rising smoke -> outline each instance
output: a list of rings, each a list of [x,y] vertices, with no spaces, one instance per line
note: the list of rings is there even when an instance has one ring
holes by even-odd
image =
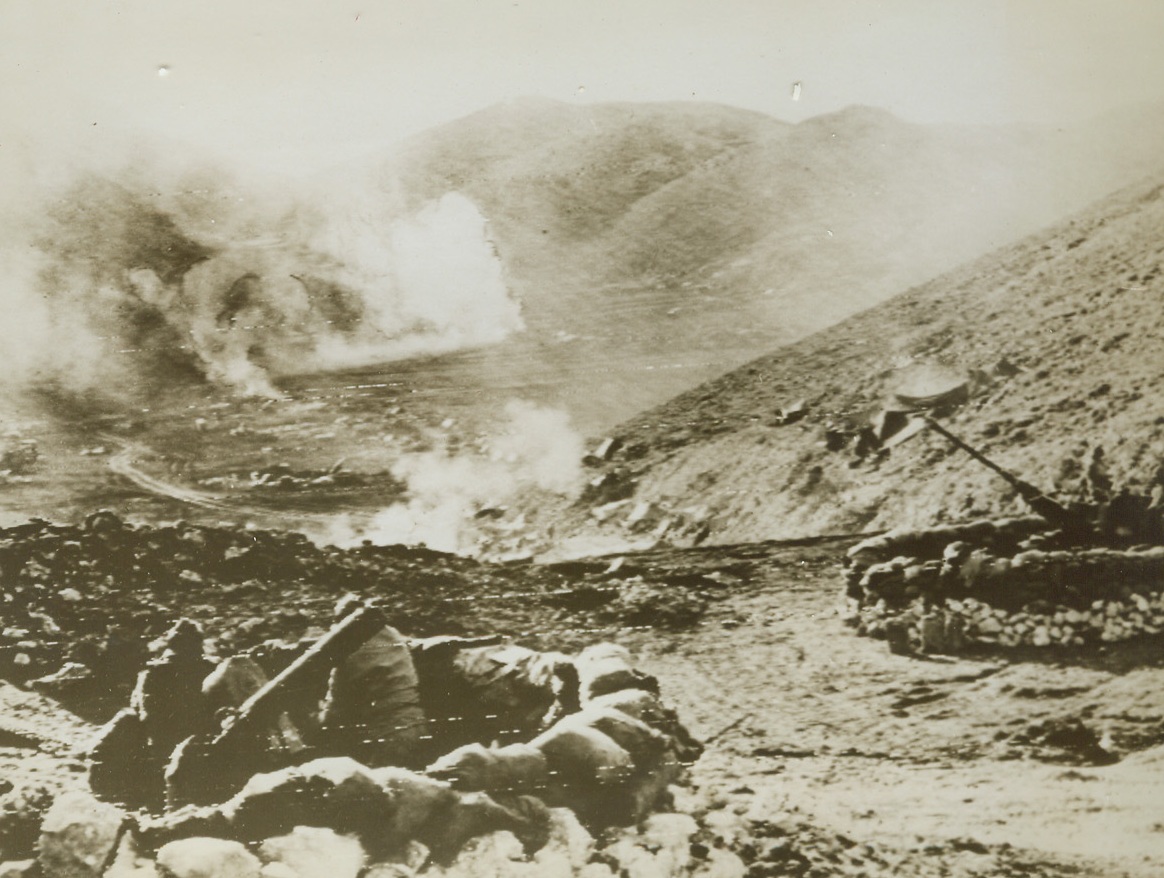
[[[452,454],[442,442],[432,451],[405,455],[393,466],[393,475],[407,483],[409,499],[380,511],[368,527],[353,530],[347,520],[338,520],[327,541],[350,545],[366,540],[379,545],[405,544],[426,546],[441,551],[476,554],[484,533],[478,514],[485,510],[496,510],[528,491],[547,492],[570,498],[582,485],[583,438],[571,426],[565,412],[513,399],[506,406],[506,425],[486,441],[482,455]]]
[[[453,192],[407,215],[386,194],[326,192],[301,184],[243,185],[219,167],[175,168],[143,161],[115,172],[81,171],[21,197],[21,212],[4,215],[3,301],[9,317],[0,331],[10,377],[22,385],[45,386],[81,394],[135,391],[147,395],[180,380],[203,380],[249,394],[277,395],[276,382],[282,375],[347,367],[492,343],[522,328],[520,308],[510,296],[483,216],[468,198]]]

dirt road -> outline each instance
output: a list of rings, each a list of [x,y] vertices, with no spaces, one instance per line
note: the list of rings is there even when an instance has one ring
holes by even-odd
[[[835,612],[834,550],[821,548],[777,551],[751,568],[752,579],[714,607],[697,631],[669,640],[650,632],[632,636],[644,667],[657,675],[700,735],[716,738],[695,769],[695,780],[728,810],[757,821],[794,816],[856,840],[922,850],[942,840],[974,850],[980,845],[1025,848],[1034,859],[1079,868],[1084,875],[1164,875],[1164,653],[1159,642],[1084,656],[1031,653],[1014,662],[1004,654],[920,659],[891,655],[883,641],[856,637]]]

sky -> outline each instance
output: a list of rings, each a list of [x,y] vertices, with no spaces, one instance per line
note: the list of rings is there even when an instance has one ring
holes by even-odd
[[[308,172],[379,150],[415,132],[517,96],[537,95],[579,105],[605,101],[699,100],[726,103],[793,121],[859,103],[882,107],[909,121],[928,123],[1029,123],[1065,125],[1125,104],[1164,100],[1164,2],[1143,0],[585,0],[67,0],[0,0],[0,152],[53,142],[97,149],[104,132],[127,128],[190,143],[221,155],[285,172]]]

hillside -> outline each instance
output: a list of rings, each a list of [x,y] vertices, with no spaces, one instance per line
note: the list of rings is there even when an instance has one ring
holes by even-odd
[[[1056,220],[1158,167],[1162,111],[1147,106],[1070,130],[918,126],[871,107],[854,107],[792,125],[752,112],[708,104],[603,104],[584,107],[527,98],[496,106],[424,133],[371,164],[369,190],[410,210],[453,190],[469,196],[486,216],[513,295],[520,301],[527,330],[491,352],[489,366],[507,386],[535,373],[554,377],[550,400],[570,409],[584,429],[601,429],[694,385]]]
[[[496,106],[423,133],[388,152],[302,182],[238,172],[179,148],[146,150],[120,170],[80,175],[25,207],[9,260],[23,309],[37,314],[35,339],[22,330],[4,337],[22,374],[38,374],[70,387],[81,372],[95,376],[88,386],[159,388],[158,363],[233,389],[265,393],[288,375],[380,366],[395,360],[434,355],[453,385],[480,382],[498,390],[477,407],[487,420],[512,396],[564,409],[582,432],[598,432],[691,387],[1057,219],[1158,165],[1164,110],[1150,106],[1123,111],[1074,130],[948,128],[911,125],[883,111],[858,106],[791,125],[758,113],[702,103],[570,105],[528,98]],[[68,326],[86,360],[83,371],[51,341],[54,325]]]
[[[859,432],[885,408],[903,408],[893,394],[926,395],[967,380],[970,399],[942,418],[946,426],[1007,468],[1046,490],[1080,497],[1089,467],[1118,486],[1149,490],[1164,483],[1164,419],[1159,414],[1164,356],[1164,241],[1164,180],[1157,178],[1114,194],[1075,218],[987,256],[676,398],[622,426],[616,434],[623,446],[595,471],[596,483],[607,480],[568,513],[570,533],[642,534],[661,522],[701,524],[712,542],[733,542],[928,523],[1017,511],[1023,504],[1004,482],[932,433],[923,432],[889,449],[859,453]],[[592,507],[633,492],[632,498],[601,513],[606,523],[597,524]]]

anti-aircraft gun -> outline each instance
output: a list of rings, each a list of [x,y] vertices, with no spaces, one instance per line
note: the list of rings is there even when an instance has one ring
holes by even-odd
[[[1053,527],[1069,537],[1085,538],[1093,532],[1093,524],[1084,516],[1067,508],[1034,485],[1019,478],[992,461],[930,417],[923,417],[925,424],[975,460],[1000,476],[1018,492],[1020,496],[1033,512],[1045,519]]]

